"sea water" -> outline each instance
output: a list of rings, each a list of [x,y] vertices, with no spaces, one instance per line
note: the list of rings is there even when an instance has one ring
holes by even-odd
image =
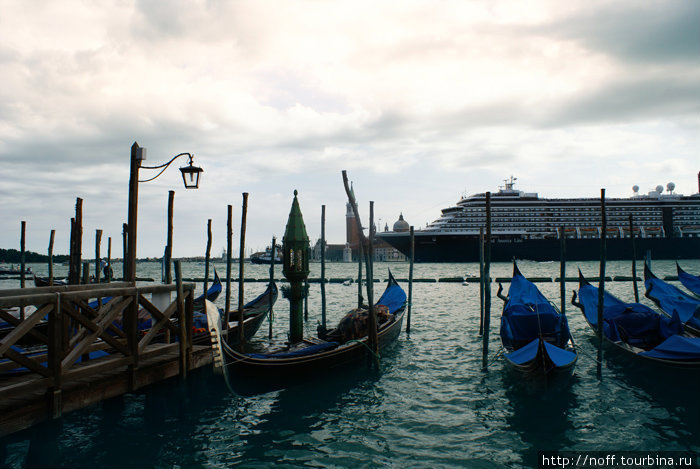
[[[487,371],[482,370],[482,339],[479,332],[479,283],[414,282],[410,335],[403,331],[397,341],[382,353],[380,369],[374,370],[364,365],[339,373],[321,374],[303,385],[246,398],[231,393],[222,378],[207,368],[190,373],[185,381],[178,378],[65,415],[60,419],[5,437],[0,443],[4,467],[136,468],[312,467],[445,467],[500,468],[538,467],[538,451],[680,451],[697,453],[700,449],[700,373],[663,369],[607,351],[598,365],[595,339],[579,311],[568,302],[578,283],[566,283],[566,312],[580,354],[573,378],[566,385],[547,388],[524,386],[509,373],[500,354],[498,331],[502,301],[496,297],[497,283],[492,284],[491,322]],[[335,324],[357,301],[357,284],[329,283],[326,288],[329,326]],[[431,279],[479,275],[478,264],[416,264],[414,278]],[[306,332],[312,335],[321,319],[320,284],[310,283]],[[407,263],[375,263],[375,297],[380,296],[389,267],[397,278],[408,278]],[[274,309],[273,340],[285,340],[288,329],[288,303],[281,295]],[[521,262],[518,266],[527,277],[559,277],[560,263]],[[328,263],[327,278],[355,278],[358,272],[356,264]],[[575,277],[579,267],[588,278],[598,276],[598,262],[568,262],[567,277]],[[606,282],[606,289],[626,301],[634,301],[632,282]],[[608,262],[606,276],[631,276],[630,262]],[[553,303],[561,304],[559,282],[536,283]],[[159,263],[138,263],[138,277],[160,278]],[[675,275],[675,263],[657,260],[652,267],[657,276]],[[183,263],[183,277],[203,277],[203,262]],[[269,266],[245,265],[247,278],[267,278]],[[492,264],[492,277],[511,277],[512,263]],[[249,282],[245,287],[247,301],[264,290],[265,282]],[[700,272],[700,262],[681,262],[688,272]],[[265,323],[254,340],[267,341],[269,323]],[[320,276],[320,264],[311,264],[311,278]],[[231,305],[237,305],[237,284],[233,284]],[[0,287],[17,287],[18,281],[4,280]],[[225,265],[215,264],[220,276],[225,277]],[[641,301],[652,305],[643,295],[643,283],[639,283]],[[40,264],[30,264],[37,273],[47,269]],[[225,290],[216,302],[223,307]]]

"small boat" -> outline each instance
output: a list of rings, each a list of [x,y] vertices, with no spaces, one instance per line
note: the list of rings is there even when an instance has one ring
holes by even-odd
[[[9,266],[11,267],[4,266],[0,266],[0,275],[21,275],[22,272],[20,267],[19,266],[15,267],[14,265]],[[32,275],[33,273],[31,267],[27,267],[25,270],[25,274],[28,275]]]
[[[674,313],[677,313],[681,322],[688,332],[696,336],[700,336],[700,300],[689,295],[677,287],[661,280],[653,274],[648,264],[645,263],[644,271],[646,292],[645,296],[654,302],[668,317],[672,317]]]
[[[244,313],[244,336],[246,341],[250,340],[257,332],[267,316],[271,308],[275,303],[278,296],[278,288],[274,282],[269,284],[265,291],[251,301],[244,305],[243,311]],[[228,316],[228,329],[221,331],[221,335],[229,346],[233,347],[238,345],[240,340],[239,329],[239,315],[238,310],[231,311],[226,315],[223,309],[218,309],[219,316],[222,320],[226,316]],[[206,314],[197,314],[195,320],[195,328],[200,325],[205,328],[207,327],[207,318]],[[197,321],[197,318],[201,318],[201,322]]]
[[[256,264],[270,264],[272,256],[271,255],[271,248],[267,247],[264,252],[256,252],[250,256],[250,262]],[[277,245],[275,249],[275,255],[274,264],[282,264],[283,260],[281,256],[282,250],[282,245]]]
[[[684,332],[677,311],[668,319],[642,303],[626,303],[609,293],[604,291],[603,310],[603,337],[606,343],[627,354],[665,365],[688,368],[700,368],[700,337],[690,337]],[[593,331],[597,331],[598,298],[599,290],[588,282],[579,271],[579,285],[578,296],[580,303],[576,301],[576,292],[571,303],[581,309],[588,324]]]
[[[676,263],[677,267],[678,280],[680,281],[682,285],[696,296],[700,298],[700,276],[693,275],[683,270],[678,263]]]
[[[577,359],[576,353],[566,317],[539,291],[535,285],[524,277],[514,262],[513,275],[507,297],[501,296],[499,291],[499,297],[505,301],[501,318],[500,336],[507,363],[515,370],[526,375],[541,376],[571,375]]]
[[[44,287],[49,286],[49,277],[40,277],[34,274],[33,278],[36,287]],[[68,279],[59,279],[53,278],[53,286],[59,286],[68,285]]]
[[[222,290],[222,284],[217,272],[215,268],[214,271],[215,277],[213,282],[206,292],[206,296],[204,293],[198,297],[194,299],[194,306],[195,310],[199,311],[203,311],[204,305],[204,300],[206,299],[213,302],[217,299]]]
[[[369,339],[366,327],[367,309],[357,309],[351,311],[342,319],[337,327],[325,333],[321,330],[318,337],[309,337],[298,343],[270,350],[243,353],[237,350],[224,340],[216,340],[219,331],[212,329],[215,362],[220,357],[224,374],[235,376],[232,384],[242,386],[243,393],[283,388],[311,377],[327,377],[328,372],[337,368],[363,362],[372,353],[368,345]],[[405,310],[406,294],[390,273],[386,289],[376,304],[378,333],[377,338],[380,350],[397,338],[400,332]],[[209,326],[218,329],[218,324],[212,321]]]

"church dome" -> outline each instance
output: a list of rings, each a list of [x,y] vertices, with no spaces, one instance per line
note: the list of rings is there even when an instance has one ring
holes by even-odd
[[[399,219],[394,223],[393,227],[393,231],[396,232],[404,232],[409,231],[409,226],[408,222],[405,221],[402,214],[400,214]]]

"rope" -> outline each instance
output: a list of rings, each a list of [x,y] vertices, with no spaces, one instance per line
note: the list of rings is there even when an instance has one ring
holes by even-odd
[[[367,344],[360,340],[355,339],[351,339],[346,342],[351,342],[358,343],[362,345],[378,360],[380,359],[380,355],[379,354],[374,352]]]
[[[602,366],[602,363],[597,360],[598,359],[590,355],[581,347],[576,344],[573,344],[575,349],[581,352],[589,358],[593,360],[596,364],[598,364]]]
[[[501,348],[497,354],[488,362],[487,366],[489,366],[491,365],[504,354],[504,349]]]

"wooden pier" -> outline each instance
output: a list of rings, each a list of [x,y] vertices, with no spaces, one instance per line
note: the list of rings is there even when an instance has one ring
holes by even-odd
[[[193,345],[193,310],[194,284],[184,283],[179,291],[175,284],[138,287],[131,283],[48,287],[0,290],[0,319],[11,325],[0,332],[0,437],[21,430],[48,419],[57,418],[63,414],[143,387],[179,375],[185,378],[188,371],[212,363],[210,345]],[[146,329],[138,326],[151,319],[151,327]]]

